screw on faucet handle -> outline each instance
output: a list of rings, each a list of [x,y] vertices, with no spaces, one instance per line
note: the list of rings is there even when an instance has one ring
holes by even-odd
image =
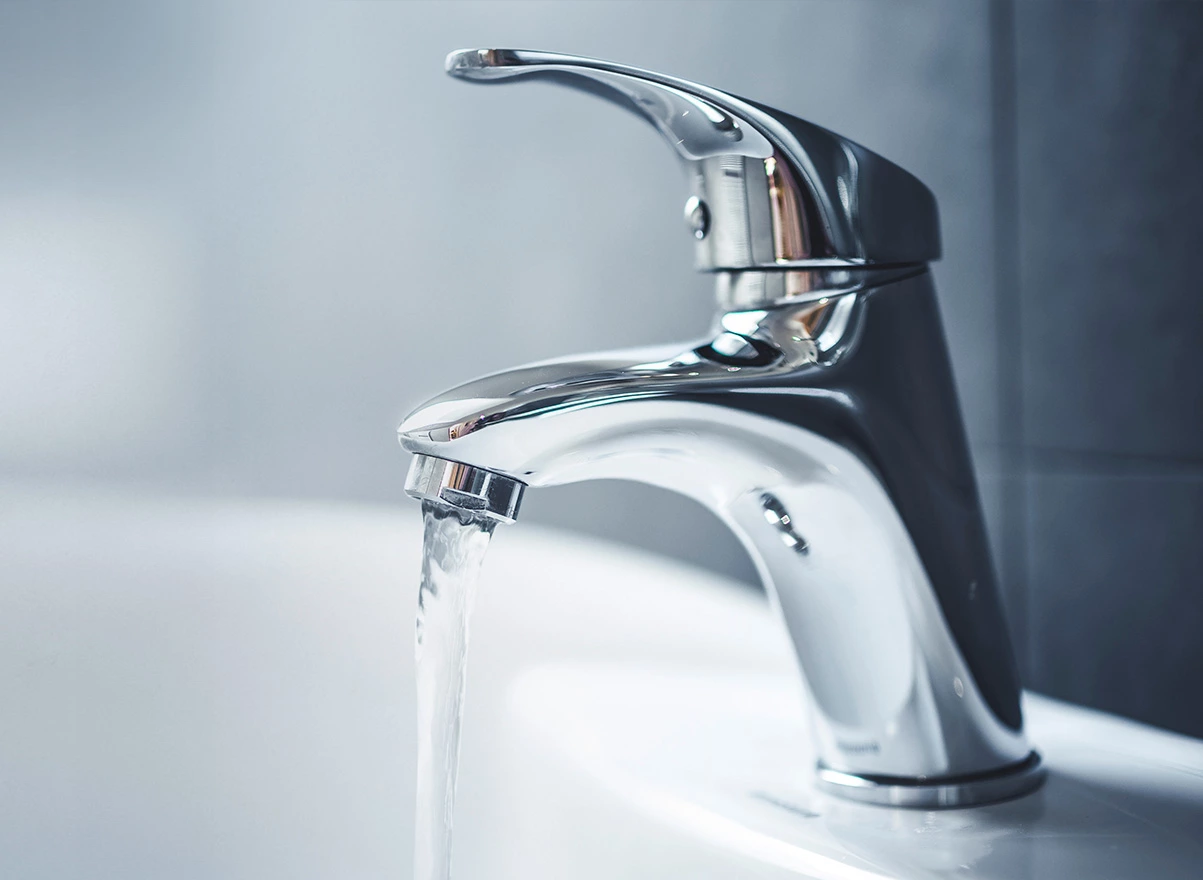
[[[508,82],[516,78],[542,79],[600,96],[646,119],[663,135],[687,166],[691,182],[690,217],[705,217],[705,224],[690,223],[697,242],[697,266],[710,271],[895,266],[928,262],[940,256],[938,216],[934,196],[917,178],[875,153],[828,130],[773,109],[700,84],[605,61],[569,55],[513,49],[471,49],[452,52],[445,63],[449,75],[480,83]]]

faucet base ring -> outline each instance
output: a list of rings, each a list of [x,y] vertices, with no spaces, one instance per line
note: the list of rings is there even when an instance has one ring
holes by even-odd
[[[863,802],[890,806],[929,809],[963,807],[999,802],[1027,794],[1039,787],[1046,775],[1039,753],[1033,751],[1022,761],[985,773],[924,779],[903,777],[853,774],[834,770],[820,763],[817,769],[817,782],[820,790],[842,797]]]

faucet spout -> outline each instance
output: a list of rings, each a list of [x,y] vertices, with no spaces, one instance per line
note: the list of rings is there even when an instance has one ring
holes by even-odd
[[[1040,784],[1041,769],[1023,734],[1019,683],[998,595],[930,276],[920,269],[869,272],[843,288],[832,286],[750,306],[733,298],[709,337],[692,343],[551,361],[494,374],[450,390],[416,409],[399,428],[401,444],[416,455],[406,491],[513,521],[523,489],[598,479],[634,480],[677,491],[707,506],[745,545],[792,639],[809,698],[820,786],[851,798],[909,806],[955,806],[1013,797]]]

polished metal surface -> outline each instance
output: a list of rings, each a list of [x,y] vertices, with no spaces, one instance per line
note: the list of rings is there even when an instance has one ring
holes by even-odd
[[[804,555],[809,552],[809,545],[803,536],[798,533],[794,527],[792,518],[780,500],[770,492],[765,492],[759,497],[766,522],[777,528],[785,545],[796,552]]]
[[[664,136],[686,165],[693,195],[708,216],[708,231],[697,235],[697,266],[704,269],[806,268],[923,263],[939,257],[940,243],[936,202],[928,189],[908,172],[854,142],[805,121],[708,86],[598,59],[535,51],[504,49],[467,49],[449,54],[445,68],[454,77],[488,84],[538,78],[596,94],[646,119]]]
[[[407,475],[405,491],[412,497],[422,500],[437,501],[481,517],[489,518],[505,523],[513,523],[517,515],[525,487],[523,483],[507,476],[484,469],[435,457],[416,456]]]
[[[684,214],[686,223],[695,238],[699,240],[705,238],[709,231],[710,223],[709,209],[705,202],[695,196],[690,196],[685,203]]]
[[[918,274],[926,268],[921,266],[902,266],[890,269],[798,269],[768,272],[756,271],[729,271],[714,273],[716,297],[719,308],[725,311],[731,311],[818,300],[879,286],[891,280],[898,280]]]
[[[876,804],[925,809],[978,806],[1008,800],[1028,793],[1039,787],[1045,779],[1046,772],[1039,754],[1033,751],[1023,761],[1002,767],[995,771],[959,777],[918,779],[852,774],[831,769],[821,765],[817,768],[816,781],[818,789],[846,798]]]
[[[872,332],[870,306],[895,304],[930,290],[927,274],[881,288],[820,301],[721,315],[715,335],[697,343],[537,364],[489,376],[443,394],[412,413],[399,428],[402,445],[420,455],[417,468],[432,457],[471,464],[536,487],[603,478],[639,480],[690,496],[714,511],[744,542],[790,631],[810,695],[819,754],[824,768],[850,776],[928,779],[984,773],[1021,763],[1031,752],[1024,733],[989,703],[981,684],[1013,662],[1006,654],[970,667],[963,650],[971,646],[967,632],[954,634],[908,528],[872,460],[863,451],[829,439],[805,404],[846,406],[859,392],[823,386],[824,374],[866,354],[859,342]],[[727,333],[748,341],[743,358],[716,352],[714,339]],[[1001,613],[974,587],[985,621],[1005,641]],[[898,802],[891,788],[876,784],[849,789],[850,796]],[[788,516],[790,541],[783,540],[782,521]],[[957,515],[980,516],[974,506]]]
[[[410,414],[398,429],[402,446],[417,455],[407,488],[414,495],[470,505],[511,521],[523,486],[539,487],[595,479],[627,479],[667,488],[697,500],[723,520],[746,546],[791,636],[808,691],[822,786],[855,799],[912,806],[955,806],[1018,795],[1038,784],[1041,775],[1023,731],[1018,677],[999,599],[931,277],[920,261],[936,255],[934,224],[925,250],[900,233],[900,246],[911,258],[874,261],[862,232],[886,235],[905,173],[858,147],[861,176],[852,188],[837,166],[816,160],[797,140],[786,151],[773,112],[707,88],[615,65],[541,53],[475,50],[451,55],[447,68],[455,75],[490,81],[533,72],[592,86],[653,121],[703,173],[707,162],[773,161],[782,187],[797,168],[810,174],[790,205],[797,207],[844,187],[843,212],[823,214],[828,256],[784,261],[791,268],[762,272],[758,258],[710,261],[737,237],[707,178],[687,209],[687,219],[702,244],[726,237],[700,261],[716,273],[719,309],[711,334],[694,342],[547,361],[487,376],[437,396]],[[812,145],[821,153],[843,140],[817,128]],[[513,509],[490,492],[512,493]]]

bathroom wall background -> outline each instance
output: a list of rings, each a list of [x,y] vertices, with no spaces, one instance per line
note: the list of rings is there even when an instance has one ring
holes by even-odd
[[[408,407],[448,384],[525,359],[694,336],[711,318],[711,285],[691,272],[691,244],[679,220],[684,187],[675,159],[642,123],[581,96],[536,85],[503,90],[471,89],[442,75],[444,52],[465,45],[526,45],[615,58],[748,94],[853,137],[915,172],[935,190],[942,208],[946,256],[935,271],[994,547],[1024,671],[1032,688],[1203,736],[1197,681],[1203,673],[1203,548],[1202,307],[1194,267],[1203,203],[1203,5],[1190,2],[820,2],[163,4],[125,1],[103,5],[0,4],[0,474],[8,481],[123,485],[168,492],[303,496],[401,505],[405,464],[392,431]],[[751,581],[749,561],[716,521],[690,503],[636,485],[598,484],[531,494],[525,518],[657,549]]]

